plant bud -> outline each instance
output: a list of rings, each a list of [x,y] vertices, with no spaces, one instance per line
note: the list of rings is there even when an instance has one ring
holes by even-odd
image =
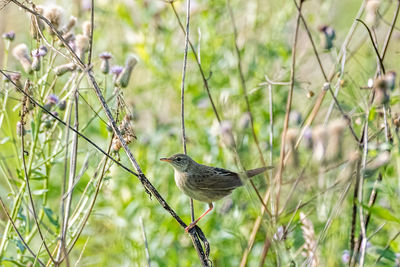
[[[59,6],[53,5],[44,8],[44,17],[46,17],[51,23],[56,30],[58,30],[60,27],[62,23],[64,10]],[[55,35],[55,33],[50,27],[48,30],[51,35]]]
[[[89,39],[88,37],[84,35],[78,34],[75,38],[76,51],[79,58],[84,62],[85,54],[89,47]]]
[[[41,62],[40,58],[41,58],[40,54],[39,49],[36,49],[32,51],[32,59],[33,57],[32,64],[32,70],[35,71],[39,71],[41,66]]]
[[[109,62],[112,57],[111,53],[107,52],[104,52],[99,55],[99,56],[101,60],[101,64],[100,68],[102,72],[102,73],[106,74],[109,73],[110,69],[110,62]]]
[[[13,48],[13,53],[14,57],[20,62],[25,71],[25,72],[30,73],[32,70],[32,62],[30,57],[29,56],[29,52],[28,47],[24,44],[22,43]]]
[[[138,60],[137,60],[136,56],[131,55],[130,54],[126,60],[125,67],[121,74],[117,80],[117,84],[123,88],[127,87],[127,86],[129,82],[132,71]]]
[[[333,47],[333,42],[336,36],[335,33],[334,29],[332,27],[325,25],[318,28],[321,33],[321,45],[324,49],[329,50]]]
[[[83,35],[84,35],[89,38],[90,38],[91,34],[90,35],[91,31],[91,27],[92,25],[90,21],[85,21],[82,25],[82,31]]]
[[[291,154],[288,160],[288,164],[294,167],[297,167],[299,164],[299,158],[297,150],[295,148],[296,140],[299,133],[299,130],[296,128],[290,128],[287,130],[286,137],[286,143],[285,141],[286,152],[287,154],[290,150],[291,152]]]
[[[12,41],[15,39],[15,32],[13,31],[9,31],[11,32],[4,33],[2,34],[2,38],[11,42]]]
[[[74,27],[75,27],[77,20],[77,18],[73,16],[71,16],[68,21],[68,22],[63,28],[62,32],[65,34],[70,32],[73,28]]]
[[[60,111],[64,111],[66,107],[66,102],[67,101],[63,100],[59,102],[58,107]]]
[[[324,162],[325,160],[325,156],[328,136],[327,135],[327,130],[325,126],[320,125],[315,127],[312,134],[313,144],[313,157],[315,161],[320,162]]]
[[[335,160],[341,157],[342,155],[342,150],[343,138],[344,138],[343,134],[344,130],[347,125],[347,121],[343,119],[338,119],[331,121],[328,125],[327,129],[328,133],[328,140],[326,150],[326,156],[327,160]]]

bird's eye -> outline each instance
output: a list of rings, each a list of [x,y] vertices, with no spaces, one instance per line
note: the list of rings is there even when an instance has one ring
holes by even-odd
[[[179,157],[175,159],[178,161],[181,161],[181,158]]]

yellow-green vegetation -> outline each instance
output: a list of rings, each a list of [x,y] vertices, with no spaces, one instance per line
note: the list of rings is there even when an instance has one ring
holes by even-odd
[[[234,266],[400,266],[399,236],[400,213],[399,108],[398,53],[399,29],[398,16],[400,1],[391,0],[339,1],[180,0],[109,1],[51,1],[11,1],[0,1],[0,56],[1,68],[0,93],[0,266]],[[189,234],[183,230],[191,221],[190,199],[176,187],[172,168],[158,159],[184,152],[184,144],[188,155],[197,162],[238,172],[268,166],[274,166],[214,204],[213,211],[202,219]],[[194,212],[197,219],[207,208],[207,204],[194,201]],[[186,139],[181,138],[184,127]],[[206,254],[200,257],[196,250]]]

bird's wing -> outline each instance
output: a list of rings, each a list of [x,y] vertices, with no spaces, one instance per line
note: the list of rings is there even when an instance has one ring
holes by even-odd
[[[232,190],[242,185],[242,183],[237,173],[225,169],[219,168],[209,167],[207,168],[203,168],[201,172],[198,172],[190,177],[189,182],[195,187],[199,189],[210,190]]]

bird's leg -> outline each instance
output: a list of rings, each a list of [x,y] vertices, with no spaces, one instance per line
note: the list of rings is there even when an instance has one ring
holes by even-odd
[[[194,227],[201,218],[202,218],[213,209],[213,204],[211,203],[209,203],[209,209],[202,214],[198,219],[191,223],[185,228],[185,232],[188,233],[188,231]]]

